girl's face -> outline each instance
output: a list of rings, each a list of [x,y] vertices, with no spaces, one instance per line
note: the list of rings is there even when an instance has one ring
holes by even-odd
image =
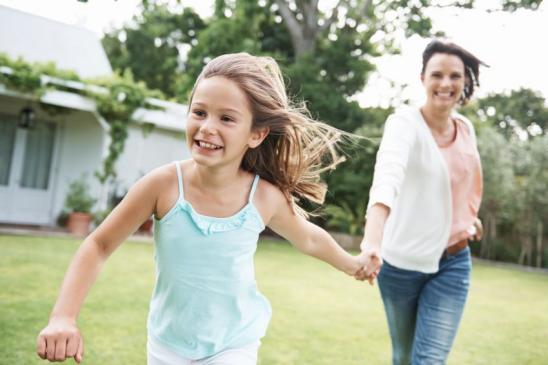
[[[425,89],[427,99],[426,104],[434,108],[447,109],[453,108],[460,100],[464,87],[465,83],[464,64],[458,56],[442,53],[436,53],[428,61],[423,74],[421,76],[421,80]]]
[[[267,131],[252,131],[252,111],[247,97],[235,82],[221,76],[216,76],[203,79],[197,85],[191,102],[187,125],[187,142],[193,159],[198,163],[210,167],[234,164],[239,167],[242,159],[247,149],[257,147],[267,135]]]

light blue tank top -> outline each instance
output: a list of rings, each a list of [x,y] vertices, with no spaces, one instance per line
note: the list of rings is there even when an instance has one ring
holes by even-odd
[[[201,215],[184,198],[182,177],[180,165],[176,163],[179,191],[179,199],[173,208],[160,220],[156,220],[154,230],[156,274],[156,283],[151,301],[148,322],[148,335],[155,341],[190,359],[199,359],[213,355],[227,348],[243,346],[264,337],[271,316],[271,307],[269,302],[258,290],[255,279],[253,258],[256,250],[259,233],[265,228],[262,218],[253,203],[253,197],[259,178],[258,174],[254,179],[247,205],[232,217],[220,218]]]

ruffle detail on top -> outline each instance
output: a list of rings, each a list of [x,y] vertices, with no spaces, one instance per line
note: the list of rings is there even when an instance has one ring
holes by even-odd
[[[237,213],[232,216],[224,218],[206,216],[200,214],[195,211],[191,204],[184,200],[180,202],[181,208],[188,213],[196,227],[205,235],[236,230],[244,227],[256,232],[259,233],[264,230],[265,226],[263,221],[256,209],[251,203],[248,204]]]

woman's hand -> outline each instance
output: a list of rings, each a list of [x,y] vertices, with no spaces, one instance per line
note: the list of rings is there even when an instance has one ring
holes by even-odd
[[[361,281],[366,280],[373,286],[375,280],[379,273],[383,262],[380,251],[380,244],[365,243],[365,242],[361,244],[362,249],[362,253],[358,257],[363,263],[363,268],[354,275],[356,279]]]
[[[77,363],[81,363],[84,352],[84,348],[83,339],[77,326],[74,320],[68,319],[52,318],[49,323],[40,333],[37,339],[37,353],[40,358],[49,360],[51,362],[63,361],[69,358],[74,358]]]
[[[478,218],[477,217],[474,223],[473,224],[474,229],[475,227],[475,232],[472,236],[473,239],[477,241],[481,240],[481,239],[483,235],[483,226],[481,220]]]

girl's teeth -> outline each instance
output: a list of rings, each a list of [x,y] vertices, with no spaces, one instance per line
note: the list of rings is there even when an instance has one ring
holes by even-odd
[[[199,143],[200,147],[210,149],[217,149],[221,147],[216,146],[215,145],[200,141]]]

